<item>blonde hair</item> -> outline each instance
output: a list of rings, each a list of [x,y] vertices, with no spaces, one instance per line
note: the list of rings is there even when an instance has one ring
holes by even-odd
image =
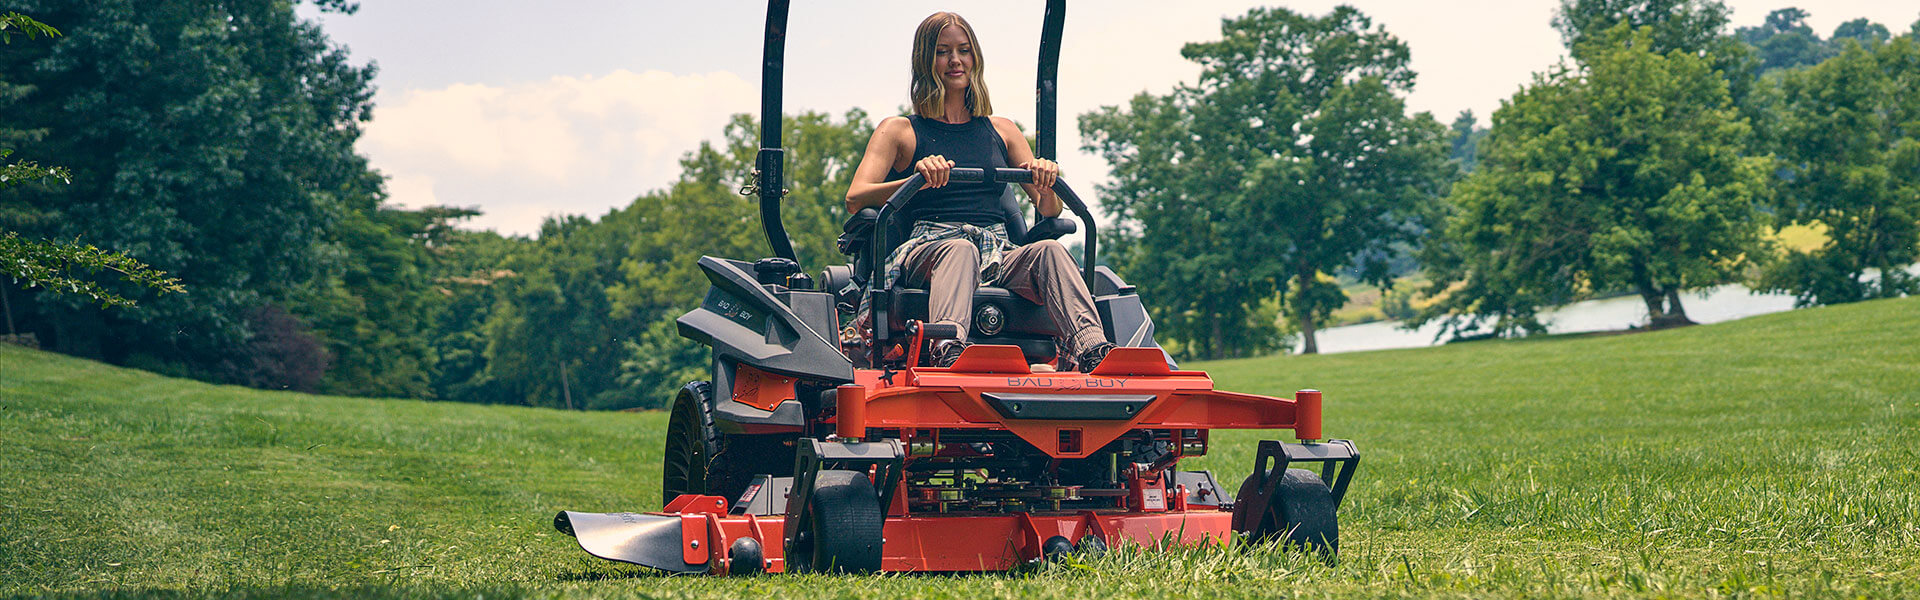
[[[915,33],[912,54],[912,81],[910,91],[914,112],[922,117],[939,118],[944,113],[945,89],[934,67],[938,38],[945,27],[957,24],[966,35],[973,59],[968,75],[968,84],[965,105],[973,117],[992,115],[992,108],[987,88],[983,78],[984,62],[979,43],[973,29],[965,19],[955,13],[942,11],[934,13],[921,22]]]

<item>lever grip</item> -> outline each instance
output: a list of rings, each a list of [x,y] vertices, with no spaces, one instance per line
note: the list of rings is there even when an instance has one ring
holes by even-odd
[[[1028,184],[1033,183],[1033,173],[1027,169],[1009,168],[984,169],[980,168],[952,168],[949,176],[951,181],[960,182],[978,182]]]
[[[924,337],[928,339],[958,339],[961,335],[960,327],[952,323],[936,322],[916,322],[909,325],[908,335],[916,335],[924,332]]]

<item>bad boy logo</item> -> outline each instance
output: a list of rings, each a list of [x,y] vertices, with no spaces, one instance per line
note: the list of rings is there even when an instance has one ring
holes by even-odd
[[[1065,390],[1112,388],[1117,389],[1125,388],[1130,381],[1123,379],[1101,378],[1030,377],[1009,377],[1006,381],[1007,387],[1035,387]]]

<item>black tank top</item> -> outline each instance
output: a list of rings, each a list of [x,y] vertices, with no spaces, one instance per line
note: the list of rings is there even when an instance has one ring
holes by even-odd
[[[914,174],[911,165],[929,156],[940,154],[961,168],[1007,168],[1010,162],[1004,142],[988,117],[976,117],[963,124],[951,124],[913,114],[908,117],[916,137],[916,148],[907,170],[890,172],[886,181],[903,179]],[[985,226],[1001,223],[1006,219],[999,200],[1007,190],[1005,183],[967,183],[951,182],[942,188],[920,190],[909,203],[904,214],[908,222],[934,221]]]

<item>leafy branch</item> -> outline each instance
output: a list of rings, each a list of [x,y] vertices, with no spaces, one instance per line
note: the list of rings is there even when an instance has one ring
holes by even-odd
[[[57,293],[70,293],[84,295],[101,303],[102,307],[133,306],[135,302],[88,280],[75,276],[75,271],[84,270],[91,272],[111,271],[126,281],[165,293],[185,291],[179,281],[121,252],[109,252],[88,244],[78,242],[42,241],[22,238],[13,232],[0,232],[0,273],[29,288],[41,287]]]
[[[65,167],[41,167],[31,161],[20,161],[12,164],[0,163],[0,190],[48,177],[57,177],[64,183],[71,183],[71,174]],[[0,161],[11,155],[13,151],[9,149],[0,149]]]
[[[10,11],[4,14],[0,14],[0,43],[11,43],[13,35],[25,35],[30,41],[41,36],[52,37],[62,35],[57,29],[19,13]]]
[[[77,240],[70,242],[32,240],[19,237],[14,231],[0,231],[0,274],[30,289],[40,287],[56,293],[81,294],[101,303],[103,307],[122,307],[135,305],[134,301],[104,288],[94,282],[74,275],[81,270],[96,273],[104,270],[115,273],[123,280],[165,293],[185,291],[179,281],[121,252],[109,252]],[[71,183],[71,173],[63,167],[43,167],[31,161],[20,161],[12,163],[0,163],[0,190],[51,177],[66,183]],[[11,155],[13,150],[0,149],[0,162]]]

